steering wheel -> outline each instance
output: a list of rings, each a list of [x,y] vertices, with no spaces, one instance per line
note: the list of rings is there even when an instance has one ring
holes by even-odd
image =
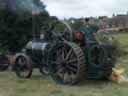
[[[54,23],[50,29],[50,31],[55,37],[59,37],[64,39],[68,41],[72,40],[72,29],[69,24],[64,21],[56,21],[58,22]]]

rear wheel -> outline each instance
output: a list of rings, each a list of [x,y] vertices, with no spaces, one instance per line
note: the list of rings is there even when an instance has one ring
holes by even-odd
[[[107,46],[98,45],[94,45],[90,47],[88,51],[88,62],[90,65],[90,66],[93,70],[91,71],[94,71],[95,68],[96,71],[92,73],[97,73],[97,76],[95,75],[96,78],[94,79],[105,79],[109,78],[112,72],[112,67],[113,69],[114,65],[112,62],[112,57],[111,50],[106,47]]]
[[[32,74],[32,64],[30,58],[26,56],[20,55],[22,56],[18,56],[16,59],[15,66],[15,71],[17,76],[21,78],[30,78],[30,77]]]
[[[65,42],[61,42],[57,44],[51,49],[53,50],[51,50],[48,58],[49,62],[48,60],[48,66],[51,74],[53,78],[57,83],[66,84],[75,84],[79,82],[80,81],[85,78],[85,72],[86,68],[85,59],[83,52],[80,47],[73,43]]]

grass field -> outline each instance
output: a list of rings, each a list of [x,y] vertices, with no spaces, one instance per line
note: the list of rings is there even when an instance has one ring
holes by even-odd
[[[1,72],[0,75],[0,96],[128,96],[128,83],[124,83],[118,84],[108,81],[86,81],[82,82],[79,84],[74,86],[70,86],[58,85],[49,77],[51,76],[42,76],[36,69],[35,72],[33,74],[31,79],[27,80],[22,80],[16,77],[15,74],[15,73],[9,71],[7,72]],[[113,36],[119,40],[121,44],[120,47],[124,50],[128,51],[128,34],[124,33],[126,34],[118,34]],[[126,74],[128,71],[128,53],[127,55],[119,57],[117,63],[118,64],[126,69]]]

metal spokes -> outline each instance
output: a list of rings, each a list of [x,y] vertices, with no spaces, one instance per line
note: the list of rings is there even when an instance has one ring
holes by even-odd
[[[78,63],[77,58],[74,53],[72,48],[65,47],[62,46],[57,49],[56,50],[54,54],[55,58],[55,59],[51,61],[54,66],[56,70],[55,71],[55,75],[60,77],[63,81],[63,82],[67,82],[72,81],[72,79],[76,77],[77,73],[76,75],[77,71],[77,65]]]
[[[53,78],[57,83],[70,84],[75,84],[79,82],[81,80],[85,78],[86,77],[82,74],[85,74],[85,69],[86,69],[85,65],[86,66],[83,52],[80,47],[73,43],[69,42],[58,42],[51,50],[49,56],[48,55],[49,61],[48,66],[50,70],[50,72]]]

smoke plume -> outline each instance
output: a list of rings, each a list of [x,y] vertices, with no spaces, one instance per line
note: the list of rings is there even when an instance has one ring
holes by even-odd
[[[41,0],[7,0],[7,4],[9,8],[10,9],[15,12],[20,13],[29,12],[30,13],[35,12],[36,13],[40,13],[45,11],[45,7],[42,2],[39,1]]]

